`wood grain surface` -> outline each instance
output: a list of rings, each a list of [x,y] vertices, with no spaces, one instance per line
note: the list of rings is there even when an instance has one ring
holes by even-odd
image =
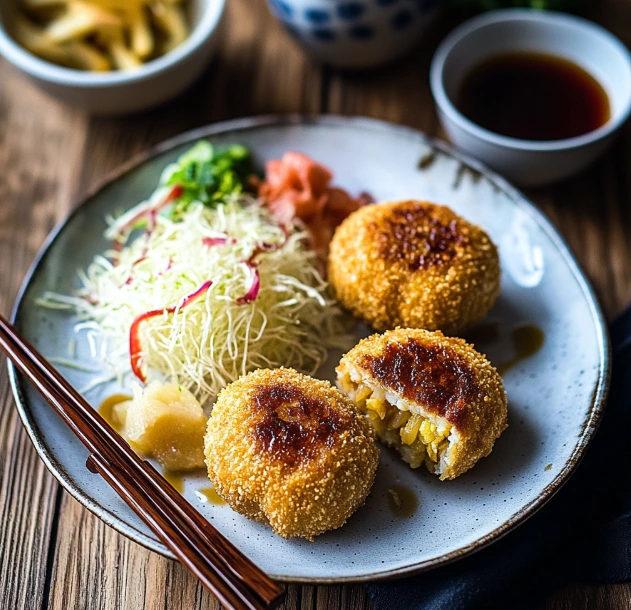
[[[441,136],[428,85],[428,65],[436,44],[452,24],[441,22],[414,54],[389,68],[362,74],[346,74],[319,67],[301,53],[268,13],[263,0],[230,0],[227,30],[218,55],[201,79],[182,98],[152,111],[122,118],[94,118],[47,97],[4,61],[0,61],[0,238],[0,310],[9,312],[24,274],[50,229],[116,165],[166,138],[199,125],[232,117],[284,112],[360,114],[398,122]],[[2,357],[0,375],[0,610],[158,610],[166,609],[211,610],[220,606],[181,566],[148,551],[111,530],[62,491],[37,456],[16,414]],[[609,317],[616,315],[631,299],[631,171],[631,125],[609,152],[582,176],[550,188],[534,190],[528,193],[560,229],[588,274]],[[620,610],[631,608],[631,585],[600,587],[571,585],[555,593],[547,602],[547,610],[579,609]],[[370,604],[361,586],[318,587],[290,586],[286,610],[370,609]],[[631,45],[631,0],[610,0],[594,3],[593,16]]]

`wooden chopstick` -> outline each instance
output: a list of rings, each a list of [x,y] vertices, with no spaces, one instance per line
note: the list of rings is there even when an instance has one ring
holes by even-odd
[[[152,496],[143,479],[135,477],[126,470],[110,463],[98,453],[90,453],[86,464],[92,472],[99,473],[165,543],[170,549],[217,597],[226,608],[243,608],[249,610],[264,610],[270,607],[257,597],[253,598],[246,586],[238,580],[234,585],[226,581],[222,573],[212,565],[208,565],[208,560],[199,548],[199,541],[195,538],[191,539],[184,530],[178,529],[178,523],[173,518],[172,504],[158,497]],[[43,392],[52,405],[63,404],[63,400],[52,388],[46,388]],[[205,566],[212,572],[211,577],[206,573]],[[147,498],[155,500],[155,504],[147,502]],[[170,535],[164,536],[166,530]]]
[[[143,520],[156,534],[162,538],[162,532],[169,531],[169,536],[166,542],[169,547],[182,563],[192,571],[202,583],[212,591],[223,605],[229,608],[246,608],[250,610],[263,610],[268,607],[257,597],[251,600],[241,592],[235,593],[222,579],[216,580],[217,570],[211,565],[211,577],[206,569],[199,568],[204,565],[204,555],[183,532],[172,528],[168,517],[161,511],[147,510],[144,500],[144,490],[136,481],[127,476],[126,472],[109,463],[101,456],[97,454],[91,454],[87,460],[87,466],[90,471],[100,474],[108,483]]]
[[[227,607],[242,608],[270,608],[280,603],[284,596],[284,587],[273,581],[215,529],[175,491],[167,481],[149,464],[137,456],[129,446],[76,391],[17,331],[4,317],[0,315],[0,346],[23,374],[31,381],[86,446],[97,457],[91,463],[104,477],[123,472],[136,485],[141,485],[147,496],[134,503],[124,491],[124,483],[114,488],[142,518],[150,503],[153,514],[161,513],[154,524],[157,528],[156,532],[171,549],[171,543],[163,539],[170,534],[160,528],[167,523],[189,542],[193,541],[200,552],[191,560],[206,562],[200,569],[211,570],[207,580],[201,579],[218,597],[225,598],[225,585],[244,603],[232,606],[228,598],[223,602]]]
[[[137,471],[129,475],[137,481],[144,480],[149,486],[149,497],[166,499],[172,518],[178,513],[184,523],[175,521],[175,527],[190,528],[190,523],[198,517],[203,526],[194,528],[203,540],[197,541],[197,545],[210,547],[213,559],[217,559],[229,573],[222,569],[218,574],[243,597],[248,598],[247,590],[237,581],[261,583],[267,586],[260,589],[247,585],[253,591],[257,592],[268,608],[282,600],[283,589],[271,580],[226,540],[183,499],[150,465],[139,458],[118,434],[109,427],[102,419],[62,377],[44,361],[37,351],[18,335],[16,331],[0,315],[0,345],[11,357],[22,372],[28,377],[92,452],[106,455],[110,463],[116,463],[128,472],[132,464]],[[226,558],[220,555],[225,548],[230,557]],[[269,591],[275,591],[276,595],[272,599]],[[66,408],[68,403],[76,408]],[[126,459],[122,458],[123,454],[128,454]]]
[[[179,514],[189,527],[194,529],[216,553],[218,560],[223,562],[226,568],[250,588],[257,592],[264,602],[272,605],[285,590],[272,580],[228,541],[219,534],[197,511],[191,510],[190,506],[154,468],[139,457],[129,446],[76,391],[28,342],[18,335],[16,330],[0,315],[0,331],[4,331],[25,361],[36,368],[38,373],[46,380],[49,386],[62,395],[61,405],[53,405],[75,432],[92,452],[99,452],[107,456],[110,462],[117,462],[124,468],[131,463],[140,469],[140,476],[144,476],[150,481],[153,492],[172,502],[172,509]],[[31,378],[40,392],[50,401],[46,384]],[[92,430],[93,434],[102,440],[96,445],[91,437],[85,437],[85,423]],[[73,409],[64,409],[64,403],[72,405]],[[26,374],[30,373],[21,369]]]

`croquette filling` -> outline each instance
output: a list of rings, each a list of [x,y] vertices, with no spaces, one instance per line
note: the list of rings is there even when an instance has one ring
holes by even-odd
[[[352,379],[350,374],[346,373],[339,380],[340,387],[367,417],[382,442],[397,449],[404,460],[413,468],[418,468],[424,463],[430,472],[441,474],[449,459],[449,450],[452,433],[452,426],[445,418],[425,413],[421,405],[409,402],[398,395],[388,391],[365,379]]]

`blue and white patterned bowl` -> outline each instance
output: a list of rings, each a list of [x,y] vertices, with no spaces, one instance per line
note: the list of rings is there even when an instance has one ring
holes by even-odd
[[[309,53],[322,62],[341,68],[370,68],[386,63],[412,49],[421,39],[424,32],[433,21],[438,11],[439,0],[267,0],[272,12],[292,35]]]

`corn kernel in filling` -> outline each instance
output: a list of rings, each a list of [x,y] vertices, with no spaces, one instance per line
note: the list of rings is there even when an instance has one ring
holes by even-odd
[[[434,465],[440,461],[442,455],[448,450],[451,427],[449,423],[436,423],[419,413],[414,413],[409,410],[410,406],[397,401],[397,405],[392,404],[393,397],[386,398],[387,393],[378,388],[372,388],[361,383],[357,383],[347,377],[342,380],[342,386],[362,412],[366,413],[379,438],[388,445],[396,447],[404,459],[413,468],[418,468],[424,461],[430,470],[434,470]]]
[[[382,421],[385,417],[387,412],[387,405],[386,401],[373,398],[368,398],[366,401],[366,408],[377,413]]]

